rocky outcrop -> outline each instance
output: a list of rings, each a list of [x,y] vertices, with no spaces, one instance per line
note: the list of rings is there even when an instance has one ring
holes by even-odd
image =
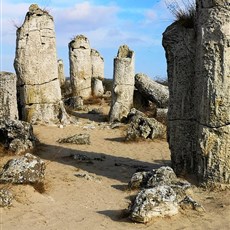
[[[16,94],[17,96],[16,85],[16,75],[12,73],[6,72],[0,72],[0,119],[18,119],[18,114],[17,99]]]
[[[36,138],[33,133],[33,128],[31,124],[23,121],[15,120],[0,120],[0,143],[4,145],[7,149],[17,154],[19,154],[26,151],[34,148],[36,140]]]
[[[153,102],[160,108],[166,108],[168,105],[169,96],[169,92],[168,87],[158,83],[149,78],[147,75],[140,73],[135,75],[135,86],[136,88],[144,97]]]
[[[19,184],[23,184],[38,183],[43,181],[45,173],[45,162],[43,161],[39,158],[28,153],[23,156],[17,159],[13,159],[8,161],[4,166],[2,171],[0,173],[0,182],[9,183]]]
[[[198,203],[189,196],[187,195],[189,187],[191,189],[191,184],[185,180],[176,177],[176,175],[173,170],[173,169],[167,166],[163,166],[157,169],[153,169],[152,171],[146,171],[138,172],[134,173],[129,183],[129,189],[141,189],[132,203],[129,208],[130,213],[130,217],[133,221],[138,222],[146,223],[152,221],[156,217],[160,217],[171,216],[177,214],[180,210],[180,208],[185,209],[190,209],[195,210],[201,212],[205,211],[202,205]]]
[[[91,50],[89,40],[83,35],[77,35],[69,44],[69,50],[70,72],[70,76],[72,91],[74,97],[80,97],[84,99],[90,98],[91,94],[91,79],[92,73]]]
[[[114,67],[113,86],[112,99],[112,103],[109,115],[109,118],[110,122],[119,121],[120,121],[127,116],[133,104],[134,84],[135,65],[134,61],[134,52],[126,45],[124,45],[119,48],[117,56],[114,60]]]
[[[170,96],[168,116],[168,139],[171,152],[172,161],[172,165],[177,174],[189,173],[197,175],[200,182],[215,183],[230,183],[230,144],[229,140],[230,130],[230,83],[229,79],[230,71],[229,41],[230,13],[230,6],[224,1],[209,1],[199,0],[197,3],[197,9],[196,28],[186,28],[176,22],[167,28],[163,36],[163,44],[166,51],[168,70]]]
[[[128,115],[128,119],[129,123],[126,133],[126,138],[125,136],[126,141],[130,141],[137,140],[142,138],[147,139],[164,138],[166,134],[166,127],[162,124],[153,118],[149,118],[143,113],[133,108]]]
[[[91,49],[91,56],[92,72],[92,78],[96,78],[102,80],[104,79],[104,60],[103,58],[97,50],[93,49]]]
[[[32,4],[29,9],[29,11],[26,15],[23,25],[17,30],[16,55],[14,65],[17,75],[18,80],[19,110],[21,119],[28,122],[35,123],[43,123],[47,124],[60,122],[59,116],[65,110],[61,101],[61,91],[58,76],[57,58],[56,49],[56,43],[53,18],[49,13],[39,8],[36,4]],[[67,122],[63,120],[62,122]]]
[[[101,80],[97,78],[93,78],[92,81],[92,95],[98,97],[102,96],[104,93],[104,89],[102,80]]]

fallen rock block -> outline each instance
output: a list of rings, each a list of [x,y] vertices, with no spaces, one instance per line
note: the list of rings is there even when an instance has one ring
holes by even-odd
[[[166,127],[162,124],[153,118],[149,118],[143,113],[133,108],[130,112],[128,116],[129,124],[126,134],[126,139],[127,141],[140,139],[141,138],[147,139],[164,138],[166,135]]]
[[[33,149],[35,145],[36,139],[36,138],[33,133],[33,128],[31,124],[23,121],[15,120],[0,120],[0,143],[2,143],[5,147],[11,151],[17,153],[15,154],[19,154],[26,151],[26,150]]]
[[[88,144],[89,146],[90,142],[90,135],[88,134],[78,134],[65,138],[59,139],[58,142],[61,143],[68,143],[82,145]]]
[[[29,153],[26,153],[25,155],[17,159],[12,159],[7,162],[4,166],[2,171],[0,174],[0,182],[6,183],[23,184],[38,183],[43,181],[45,175],[45,171],[46,165],[45,167],[45,162],[43,161],[39,158]]]
[[[176,201],[176,194],[170,186],[165,185],[161,185],[156,187],[148,189],[143,190],[139,192],[135,200],[130,209],[130,218],[136,222],[147,223],[155,217],[159,217],[172,216],[177,214],[178,212],[178,205]]]

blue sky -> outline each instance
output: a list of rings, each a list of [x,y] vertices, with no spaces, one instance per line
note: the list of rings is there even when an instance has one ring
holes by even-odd
[[[165,0],[120,0],[116,1],[110,0],[94,0],[90,1],[72,0],[65,1],[55,0],[25,1],[8,0],[1,0],[1,71],[7,71],[14,72],[13,63],[15,54],[16,38],[16,29],[15,25],[20,26],[23,22],[27,11],[30,4],[36,3],[42,8],[47,9],[54,18],[56,35],[58,58],[63,59],[65,66],[65,72],[67,76],[69,75],[68,44],[73,37],[79,34],[85,35],[89,40],[92,48],[97,49],[105,59],[105,77],[112,78],[113,74],[113,60],[116,55],[120,45],[127,44],[135,53],[135,73],[142,72],[153,78],[164,78],[167,76],[166,71],[166,63],[164,50],[162,46],[162,34],[168,25],[172,24],[173,18],[165,4]]]

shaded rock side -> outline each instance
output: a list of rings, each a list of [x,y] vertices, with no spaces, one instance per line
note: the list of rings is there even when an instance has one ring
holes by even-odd
[[[17,31],[16,50],[16,54],[14,62],[14,66],[17,74],[18,82],[19,108],[20,119],[33,123],[52,123],[58,119],[61,105],[61,91],[58,76],[57,58],[56,49],[56,41],[54,29],[54,24],[52,16],[45,11],[40,9],[36,4],[32,4],[29,9],[29,12],[27,13],[23,24]]]
[[[114,60],[114,69],[113,84],[112,99],[112,103],[109,115],[109,118],[110,122],[119,121],[120,121],[124,118],[126,118],[129,112],[133,105],[134,83],[135,68],[134,51],[130,50],[128,46],[126,45],[122,45],[124,46],[120,46],[118,52],[117,56]]]
[[[0,143],[2,143],[5,147],[11,151],[16,153],[17,154],[24,152],[27,150],[32,149],[34,148],[36,140],[36,138],[33,133],[33,128],[31,124],[23,121],[15,120],[0,120]]]
[[[69,50],[70,72],[70,78],[73,96],[79,96],[85,99],[89,98],[91,95],[91,85],[92,69],[91,54],[91,50],[90,46],[89,41],[84,35],[77,35],[69,44]]]
[[[1,182],[5,182],[17,184],[25,184],[42,182],[44,178],[45,172],[45,163],[40,158],[36,157],[31,154],[28,153],[24,155],[24,156],[17,159],[13,159],[8,161],[4,166],[2,171],[0,174],[0,180]]]
[[[16,80],[16,75],[12,73],[6,72],[0,72],[0,119],[18,119],[18,114],[17,99]]]
[[[195,114],[196,116],[195,107],[194,94],[195,62],[195,50],[196,45],[195,36],[195,30],[192,28],[186,28],[177,23],[172,23],[166,30],[163,35],[163,45],[166,53],[167,63],[167,67],[169,90],[168,124],[167,130],[169,146],[171,153],[172,164],[174,171],[178,174],[182,174],[186,172],[193,172],[194,166],[192,158],[196,151],[195,146],[196,131]]]
[[[197,3],[197,31],[196,64],[196,75],[195,100],[197,103],[197,121],[198,125],[197,134],[197,152],[195,165],[198,176],[200,180],[210,183],[230,183],[230,108],[230,44],[230,4],[225,1],[209,1],[199,0]]]
[[[58,59],[57,63],[58,67],[58,77],[60,85],[61,88],[65,86],[65,79],[64,68],[64,64],[62,59]]]
[[[166,127],[162,124],[153,118],[149,118],[144,114],[141,112],[133,108],[128,115],[129,124],[126,133],[126,140],[129,141],[137,140],[141,138],[148,139],[162,138],[166,136]]]
[[[149,78],[147,75],[140,73],[135,75],[135,86],[138,91],[149,100],[153,102],[160,108],[165,108],[168,106],[169,94],[168,87],[158,83]]]

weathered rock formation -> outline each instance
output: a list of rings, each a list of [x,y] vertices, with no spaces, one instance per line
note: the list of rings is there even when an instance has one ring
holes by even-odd
[[[58,77],[61,89],[65,84],[65,79],[64,68],[64,64],[62,59],[60,59],[57,61],[58,69]]]
[[[38,183],[43,181],[45,173],[45,162],[40,159],[40,158],[36,157],[29,153],[26,153],[25,155],[17,159],[13,159],[8,161],[4,166],[2,171],[0,173],[0,182],[9,183],[19,184],[23,184]]]
[[[0,190],[0,207],[7,207],[12,205],[13,195],[8,189],[3,188],[1,189]]]
[[[135,75],[135,86],[138,91],[149,100],[153,102],[160,108],[165,108],[168,106],[169,94],[168,87],[158,83],[150,79],[147,75],[140,73]]]
[[[92,95],[94,96],[98,96],[98,97],[103,95],[104,93],[104,89],[102,80],[101,80],[97,78],[93,78],[92,81]]]
[[[18,80],[19,106],[20,115],[21,119],[33,123],[55,123],[60,121],[59,117],[65,110],[61,101],[61,93],[58,75],[55,35],[53,18],[45,11],[40,9],[36,4],[32,4],[29,9],[29,11],[26,15],[23,25],[17,30],[16,55],[14,65],[17,74]],[[63,119],[61,122],[65,122]]]
[[[16,81],[16,75],[12,73],[4,72],[0,72],[0,119],[18,119],[18,111],[17,102]]]
[[[135,67],[134,52],[126,45],[124,45],[119,48],[117,56],[114,60],[114,67],[113,86],[112,99],[112,103],[109,116],[110,122],[119,121],[120,121],[127,116],[133,104],[134,84]]]
[[[59,139],[58,142],[61,143],[68,143],[82,145],[88,144],[89,146],[90,142],[90,135],[88,134],[75,134],[75,135],[68,137]]]
[[[90,97],[92,93],[91,92],[91,80],[92,72],[91,51],[89,40],[83,35],[77,35],[69,44],[69,50],[70,72],[70,77],[73,96],[74,97],[81,97],[82,99],[86,99]]]
[[[93,49],[91,49],[91,56],[92,72],[92,78],[97,78],[101,80],[105,79],[104,78],[104,60],[103,58],[97,50]]]
[[[132,141],[137,140],[142,138],[147,139],[164,138],[166,135],[166,127],[155,119],[153,118],[149,118],[143,113],[133,108],[128,115],[129,124],[126,133],[126,137],[124,138],[128,141]]]
[[[26,150],[30,150],[34,148],[36,140],[36,136],[35,138],[33,131],[33,128],[31,124],[23,121],[15,120],[10,120],[2,119],[4,120],[0,120],[0,143],[9,150],[17,154],[19,154],[25,152]]]
[[[171,150],[172,162],[173,167],[176,173],[196,173],[200,182],[217,183],[230,183],[230,143],[229,139],[230,133],[230,83],[229,79],[230,73],[230,49],[229,44],[230,32],[230,5],[224,1],[213,1],[197,0],[197,10],[196,27],[192,28],[186,28],[182,26],[177,22],[168,27],[165,32],[163,38],[163,43],[166,53],[168,68],[169,86],[170,90],[168,135],[169,145]]]

